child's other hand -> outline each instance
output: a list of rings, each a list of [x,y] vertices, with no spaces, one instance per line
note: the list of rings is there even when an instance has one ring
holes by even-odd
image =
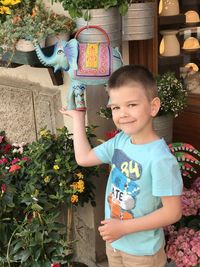
[[[67,109],[67,107],[63,107],[58,111],[64,115],[68,116],[72,118],[79,117],[84,117],[85,115],[85,111],[70,110]]]
[[[111,218],[113,219],[108,219],[101,221],[102,227],[101,225],[98,229],[103,240],[108,242],[111,243],[116,240],[120,238],[124,235],[124,230],[123,221],[119,219],[115,219]]]

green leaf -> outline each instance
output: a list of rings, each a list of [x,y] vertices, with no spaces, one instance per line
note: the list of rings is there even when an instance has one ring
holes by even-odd
[[[43,210],[43,207],[42,207],[36,203],[35,202],[32,206],[32,208],[34,211],[38,211],[38,212]]]
[[[21,259],[21,263],[22,262],[28,261],[27,260],[31,254],[31,251],[29,250],[25,250],[23,253],[23,255]]]
[[[23,241],[19,241],[19,243],[18,241],[14,247],[13,252],[16,253],[22,246],[23,248],[24,242]]]
[[[39,250],[38,248],[34,254],[34,258],[36,262],[37,262],[41,254],[41,248],[39,248]]]
[[[43,242],[43,236],[44,234],[40,232],[36,232],[35,237],[35,241],[41,243]]]

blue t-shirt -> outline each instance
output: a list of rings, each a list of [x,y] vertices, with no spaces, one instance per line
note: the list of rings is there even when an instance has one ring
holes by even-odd
[[[105,218],[110,218],[131,219],[144,216],[156,210],[162,206],[161,200],[160,196],[170,196],[181,195],[183,184],[179,166],[177,160],[171,153],[167,145],[163,139],[156,140],[150,143],[139,145],[132,144],[130,137],[120,131],[115,137],[100,145],[94,148],[96,155],[103,163],[107,163],[111,165],[111,170],[107,184],[105,200]],[[112,247],[129,254],[138,255],[152,255],[156,253],[164,243],[164,237],[163,228],[150,230],[130,234],[123,237],[112,243]]]

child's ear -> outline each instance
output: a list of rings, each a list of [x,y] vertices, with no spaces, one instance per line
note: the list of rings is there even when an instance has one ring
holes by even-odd
[[[161,103],[160,104],[160,100],[159,97],[155,97],[151,102],[151,116],[154,117],[156,116],[159,111]]]

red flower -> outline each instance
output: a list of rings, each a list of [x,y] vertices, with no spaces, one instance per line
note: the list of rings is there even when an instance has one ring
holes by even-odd
[[[108,140],[114,137],[119,131],[120,130],[113,130],[115,129],[112,130],[105,133],[107,140]]]
[[[4,182],[1,186],[1,188],[2,194],[6,192],[6,184]]]
[[[0,164],[3,164],[8,162],[9,161],[5,158],[3,158],[0,160]]]
[[[20,169],[22,168],[18,165],[12,165],[11,167],[10,165],[9,173],[14,172],[19,169]]]
[[[28,161],[28,157],[24,157],[20,160],[24,161]]]
[[[4,149],[2,149],[4,154],[8,154],[6,153],[13,147],[9,144],[7,144],[2,148]]]
[[[60,267],[61,266],[60,263],[53,263],[52,262],[51,267]]]

